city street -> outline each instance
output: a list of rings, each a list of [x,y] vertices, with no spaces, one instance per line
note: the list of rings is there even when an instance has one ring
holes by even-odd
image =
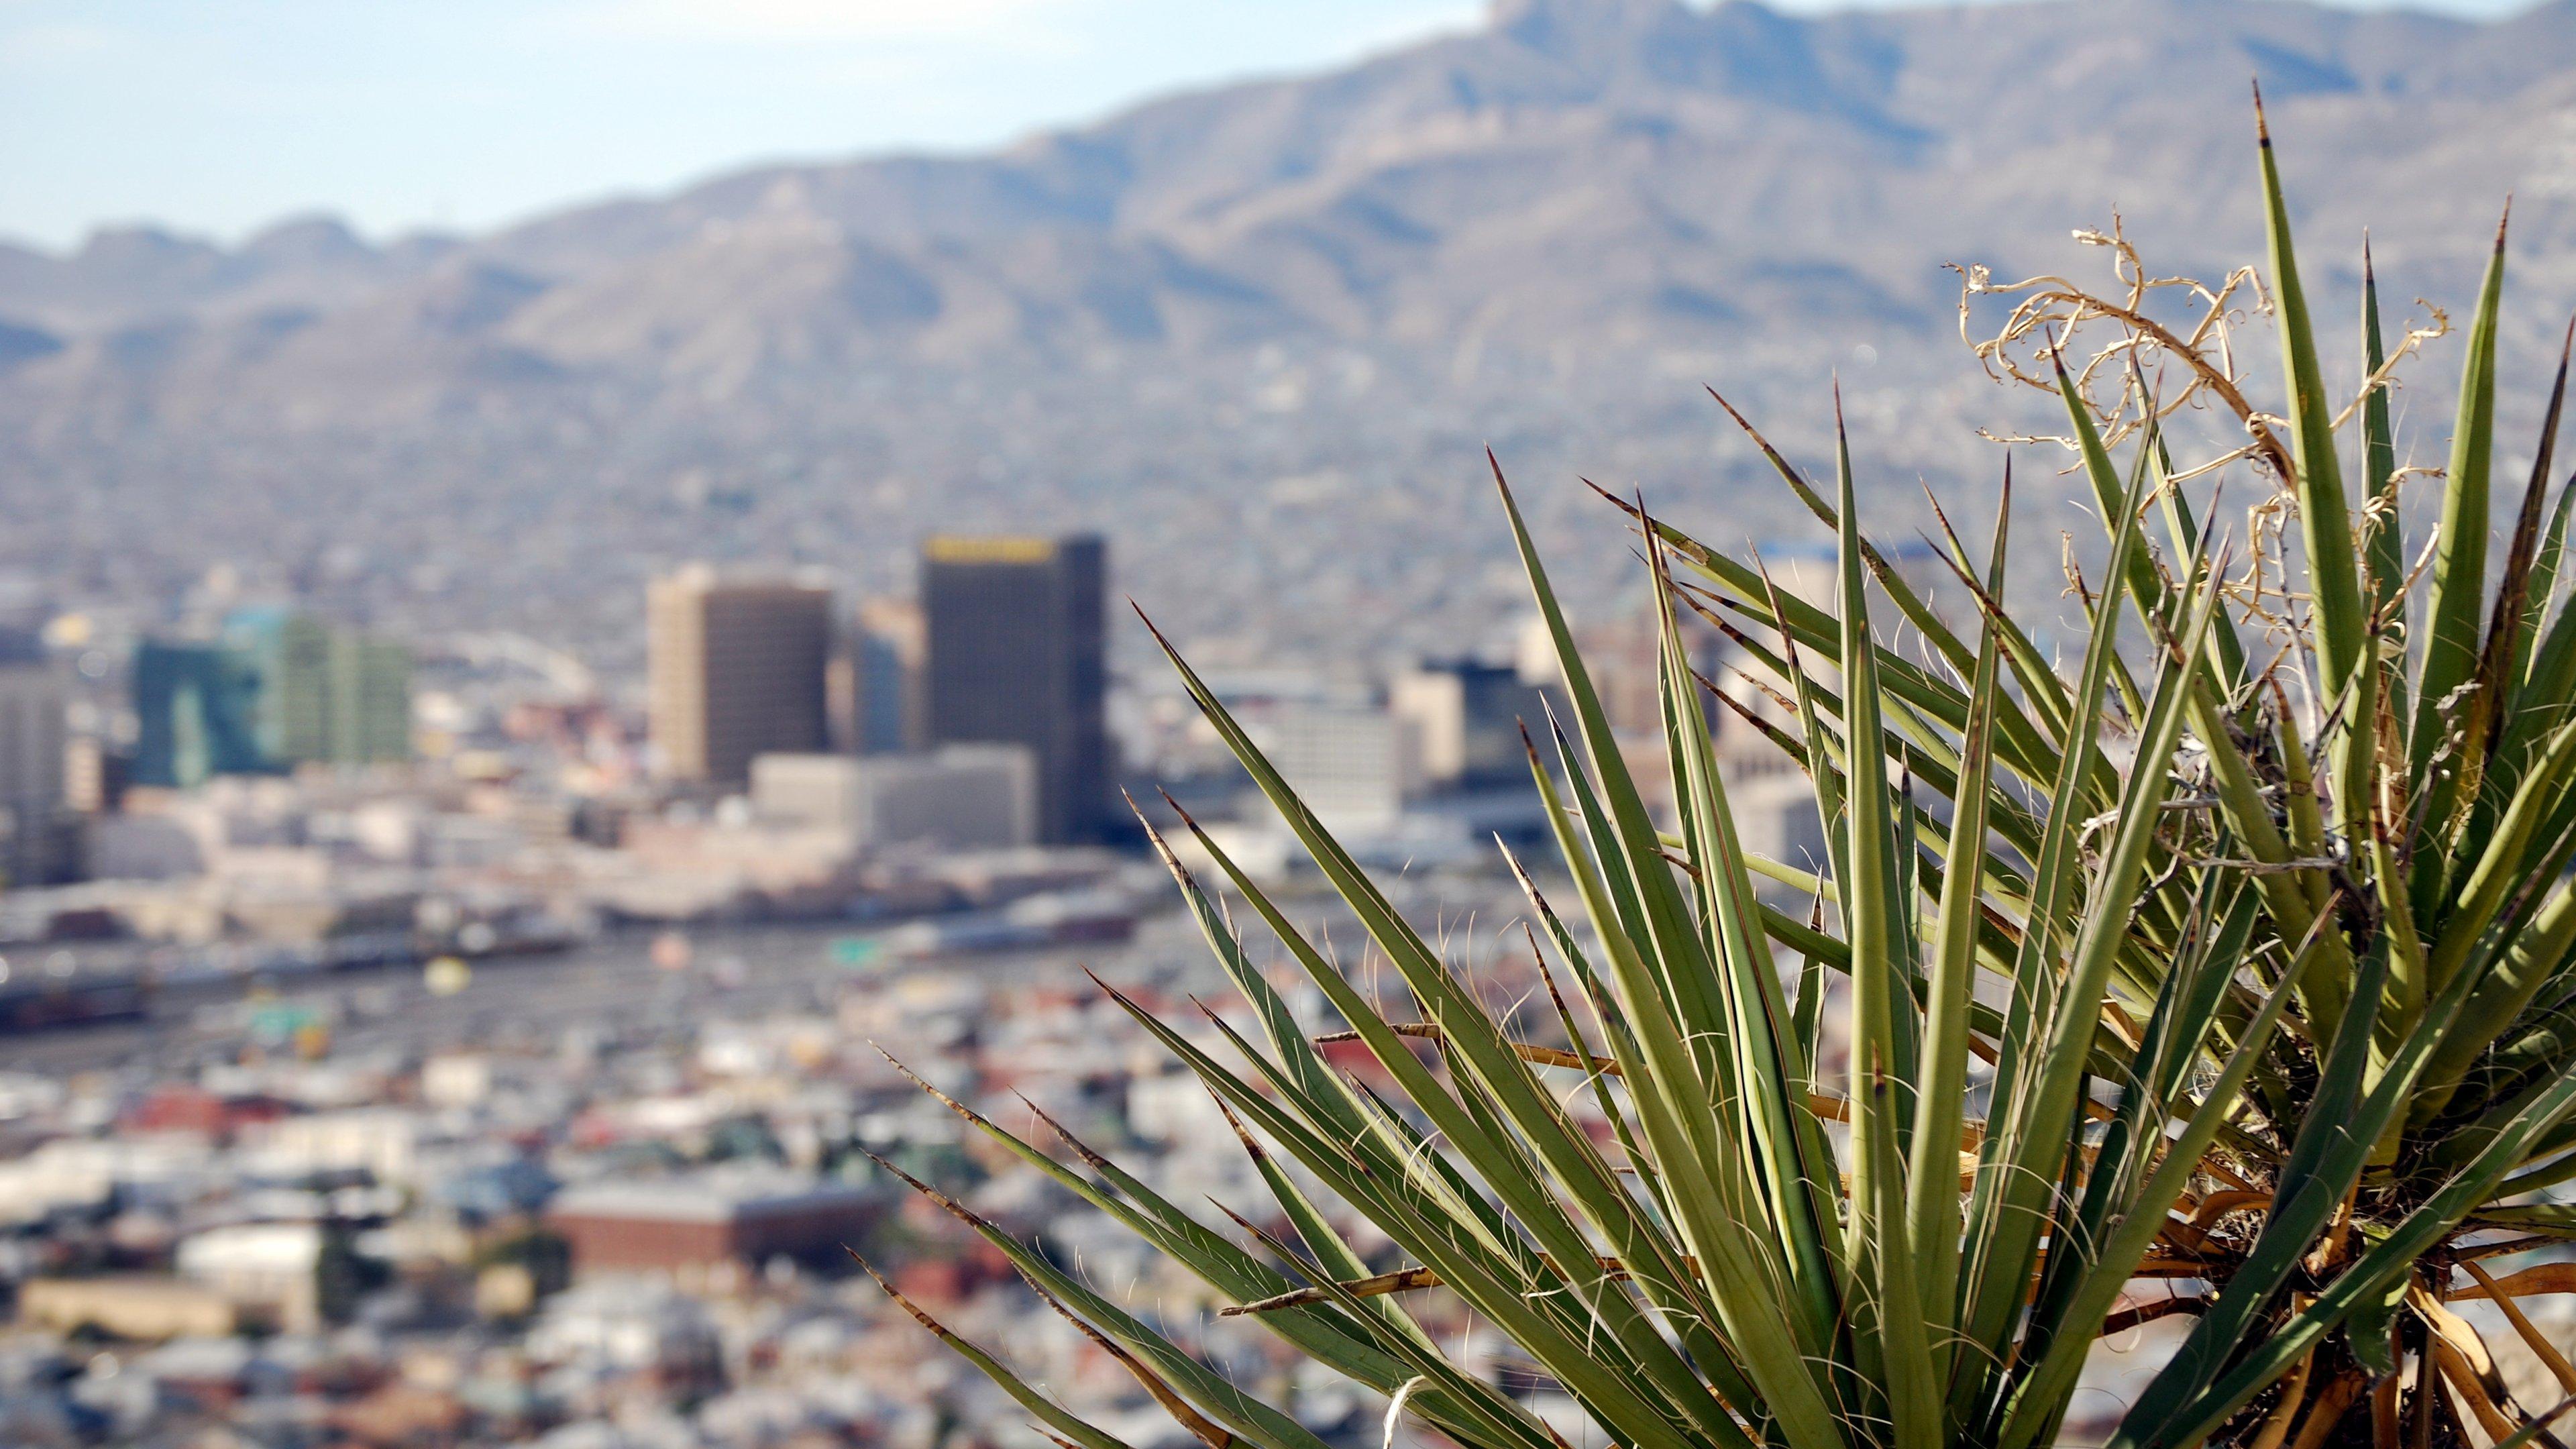
[[[678,973],[657,967],[651,960],[654,931],[613,932],[561,954],[498,959],[477,965],[466,989],[449,996],[430,991],[419,966],[368,969],[295,980],[272,994],[255,990],[217,999],[156,1000],[143,1021],[118,1021],[0,1037],[0,1068],[52,1075],[145,1067],[171,1072],[239,1053],[255,1012],[264,1007],[307,1007],[331,1025],[334,1054],[385,1051],[419,1055],[447,1048],[550,1051],[569,1028],[584,1027],[604,1040],[631,1034],[679,1033],[716,1016],[755,1017],[807,1009],[825,1014],[857,969],[834,961],[832,946],[854,935],[848,927],[768,925],[692,932],[690,965]],[[1079,967],[1088,963],[1114,981],[1126,953],[1145,948],[1130,943],[1087,952],[1063,950],[957,958],[953,969],[989,980],[1054,981],[1087,986]]]

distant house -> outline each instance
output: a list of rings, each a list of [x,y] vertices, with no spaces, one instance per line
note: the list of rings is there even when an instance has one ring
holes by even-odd
[[[127,1340],[154,1341],[175,1338],[219,1338],[234,1333],[241,1322],[235,1301],[213,1287],[177,1278],[142,1276],[34,1279],[20,1286],[17,1309],[21,1322],[66,1336],[88,1330]]]
[[[576,1274],[624,1271],[667,1272],[727,1265],[756,1266],[773,1257],[819,1259],[858,1239],[874,1211],[877,1195],[858,1186],[786,1173],[719,1171],[668,1179],[628,1179],[569,1187],[553,1198],[546,1220],[569,1243]]]
[[[175,1258],[179,1275],[214,1292],[242,1311],[254,1313],[291,1332],[310,1332],[323,1322],[322,1271],[329,1244],[328,1228],[315,1222],[235,1223],[196,1234],[181,1242]]]

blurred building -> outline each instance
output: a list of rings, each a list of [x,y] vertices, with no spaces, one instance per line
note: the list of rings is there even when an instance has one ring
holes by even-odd
[[[923,666],[928,648],[924,612],[917,601],[873,598],[860,604],[847,656],[852,674],[852,746],[859,753],[895,753],[919,747],[926,735],[923,719]]]
[[[1548,714],[1541,686],[1525,681],[1515,668],[1459,660],[1429,662],[1395,677],[1389,685],[1389,708],[1410,730],[1424,784],[1445,787],[1527,781],[1528,770],[1520,729],[1525,721],[1534,739],[1546,733]]]
[[[1660,619],[1651,611],[1639,610],[1609,622],[1573,627],[1574,644],[1613,732],[1661,741],[1663,733],[1661,697],[1662,639]],[[1721,634],[1695,615],[1684,613],[1676,619],[1687,664],[1698,676],[1719,681],[1732,652]],[[1518,675],[1528,684],[1560,687],[1561,674],[1554,644],[1539,615],[1524,619],[1517,655]],[[1538,717],[1531,718],[1531,732],[1544,749],[1546,744]],[[1575,721],[1561,712],[1558,721],[1570,736],[1576,733]]]
[[[146,1342],[177,1338],[219,1338],[233,1333],[241,1321],[235,1303],[215,1289],[183,1279],[134,1275],[100,1277],[35,1279],[22,1284],[17,1295],[20,1322],[66,1335],[93,1333]]]
[[[311,615],[279,606],[237,610],[225,624],[226,642],[239,651],[257,676],[249,710],[257,747],[265,760],[281,764],[320,760],[329,756],[331,736],[331,631]]]
[[[1356,704],[1300,703],[1281,708],[1255,730],[1256,741],[1303,803],[1330,829],[1369,829],[1393,824],[1419,786],[1418,751],[1407,722],[1391,710]]]
[[[1770,771],[1727,781],[1728,804],[1737,826],[1740,847],[1750,853],[1820,874],[1831,874],[1830,846],[1818,808],[1814,785],[1802,772],[1792,768],[1785,771]],[[1767,894],[1794,894],[1761,877],[1756,886]]]
[[[927,647],[923,673],[924,742],[930,745],[1005,743],[1027,747],[1036,762],[1039,840],[1050,844],[1098,841],[1110,833],[1110,759],[1105,717],[1105,542],[1093,535],[1054,539],[1023,537],[939,537],[923,546],[921,593]]]
[[[404,761],[411,754],[410,655],[406,646],[348,630],[332,628],[308,613],[279,606],[238,610],[227,623],[225,640],[246,658],[258,678],[251,710],[255,737],[264,760],[281,768],[311,763],[358,765]]]
[[[9,885],[54,882],[65,878],[76,853],[76,828],[66,807],[67,684],[34,636],[7,630],[0,633],[0,869]]]
[[[322,1322],[322,1268],[329,1241],[329,1228],[314,1221],[231,1223],[194,1234],[178,1244],[174,1262],[180,1276],[208,1288],[239,1309],[273,1317],[278,1326],[292,1332],[309,1332]]]
[[[132,757],[112,747],[107,741],[94,734],[78,734],[67,739],[64,755],[64,799],[67,806],[78,813],[95,815],[118,809],[131,776]]]
[[[1574,626],[1574,645],[1595,691],[1617,747],[1651,809],[1668,818],[1674,806],[1662,711],[1662,622],[1652,610],[1639,610],[1609,622]],[[1683,613],[1675,619],[1687,665],[1702,680],[1723,685],[1735,676],[1729,662],[1736,657],[1723,635],[1694,614]],[[1519,673],[1525,681],[1561,689],[1562,676],[1553,639],[1535,614],[1524,621],[1518,652]],[[1735,721],[1702,689],[1697,699],[1713,735],[1723,741]],[[1553,744],[1533,716],[1530,731],[1544,758],[1554,763]],[[1579,739],[1581,730],[1569,711],[1559,710],[1555,722],[1570,739]]]
[[[852,756],[824,755],[764,755],[752,764],[751,802],[757,818],[781,824],[824,828],[844,833],[857,846],[927,845],[950,850],[996,849],[1036,843],[1038,819],[1036,766],[1028,749],[1012,745],[960,745],[920,754]]]
[[[411,654],[399,643],[332,627],[299,610],[265,607],[235,612],[217,641],[142,641],[134,654],[131,695],[138,734],[128,777],[132,784],[169,788],[191,788],[216,775],[273,773],[306,764],[359,765],[407,761],[411,751]]]
[[[138,726],[131,780],[138,785],[181,788],[195,786],[218,774],[267,773],[275,768],[260,746],[259,673],[255,662],[237,650],[213,643],[181,643],[146,639],[136,647],[132,669],[131,696]]]
[[[666,779],[729,786],[746,784],[753,758],[766,753],[815,754],[829,745],[826,681],[832,647],[831,596],[827,589],[780,581],[723,581],[702,565],[652,582],[648,595],[648,664],[651,737]]]
[[[604,1182],[569,1188],[556,1196],[547,1213],[548,1224],[568,1243],[575,1272],[665,1271],[730,1263],[757,1266],[773,1256],[803,1257],[837,1252],[842,1244],[859,1240],[874,1198],[863,1189],[844,1183],[795,1178],[790,1174],[709,1172],[688,1177]]]
[[[336,764],[400,763],[410,757],[412,740],[410,687],[412,662],[408,648],[400,643],[352,633],[340,633],[333,638],[329,676],[331,691],[330,729],[327,759]]]
[[[859,759],[836,753],[771,753],[757,756],[750,766],[748,796],[755,820],[768,824],[856,832],[860,812]]]

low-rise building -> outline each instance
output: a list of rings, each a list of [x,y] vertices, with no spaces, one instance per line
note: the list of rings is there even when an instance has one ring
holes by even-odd
[[[1396,821],[1418,786],[1417,750],[1408,721],[1390,710],[1362,704],[1297,704],[1278,710],[1256,733],[1272,763],[1308,808],[1331,829],[1379,829]]]
[[[18,1293],[18,1316],[23,1323],[67,1336],[87,1331],[124,1339],[154,1341],[183,1337],[223,1337],[242,1327],[243,1319],[233,1299],[208,1285],[172,1277],[125,1275],[89,1278],[40,1278],[22,1284]]]
[[[249,1131],[242,1166],[270,1179],[289,1180],[324,1174],[363,1171],[380,1183],[410,1182],[421,1133],[421,1122],[411,1111],[394,1107],[365,1107],[284,1118]]]
[[[289,1331],[310,1331],[322,1321],[321,1278],[328,1229],[316,1222],[237,1223],[196,1234],[180,1243],[175,1262],[181,1276],[215,1292],[237,1309],[265,1316]]]
[[[1533,738],[1545,735],[1549,717],[1542,687],[1524,681],[1515,668],[1467,660],[1429,662],[1393,677],[1388,690],[1390,711],[1407,725],[1423,783],[1445,787],[1499,783],[1526,784],[1528,775],[1522,730],[1525,726]]]
[[[601,1182],[568,1188],[550,1204],[546,1220],[569,1243],[576,1273],[625,1270],[664,1271],[729,1264],[758,1265],[775,1256],[798,1258],[833,1252],[858,1238],[871,1216],[875,1195],[853,1184],[764,1171],[717,1171],[682,1177]]]
[[[840,831],[860,847],[925,846],[953,850],[994,849],[1029,845],[1037,836],[1038,795],[1035,759],[1025,747],[1005,744],[952,745],[924,754],[836,755],[765,755],[753,762],[751,803],[756,817],[778,823]]]

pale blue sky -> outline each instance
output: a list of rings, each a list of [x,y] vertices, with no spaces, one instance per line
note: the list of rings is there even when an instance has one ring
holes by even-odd
[[[428,226],[474,229],[608,192],[663,189],[749,161],[915,147],[950,149],[989,145],[1161,91],[1253,74],[1320,67],[1476,19],[1479,0],[436,0],[0,0],[0,235],[60,248],[99,225],[146,219],[230,239],[287,214],[334,211],[375,236]],[[2425,8],[2499,14],[2527,0],[2422,0]]]

